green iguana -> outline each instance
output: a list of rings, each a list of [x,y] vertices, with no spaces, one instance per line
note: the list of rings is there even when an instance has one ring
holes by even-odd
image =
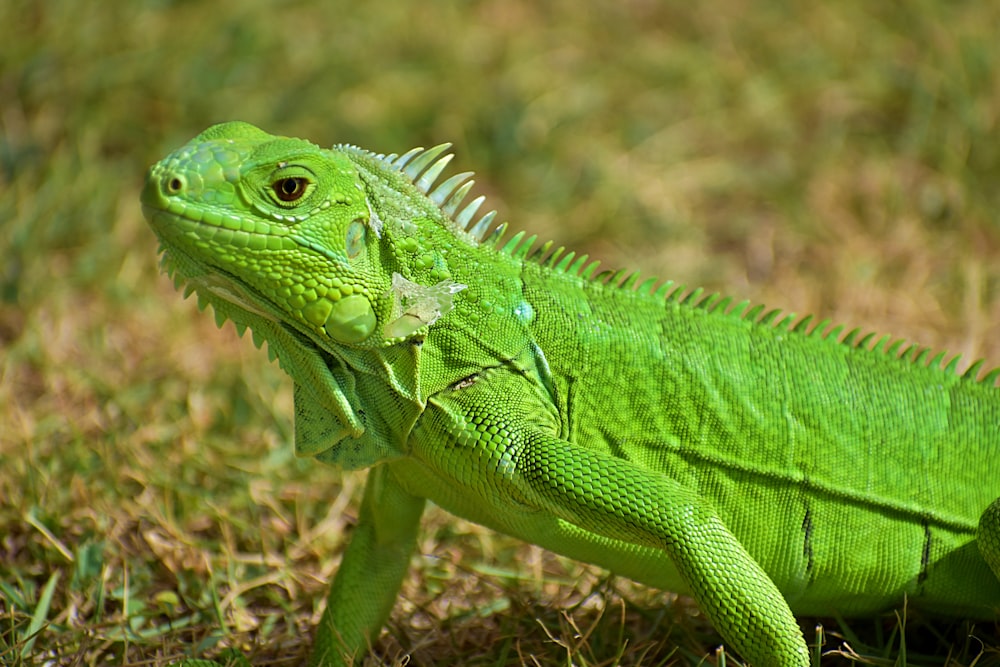
[[[450,158],[445,145],[385,156],[345,145],[326,150],[304,140],[272,136],[249,124],[234,122],[211,127],[150,169],[142,195],[143,210],[161,243],[166,270],[242,333],[247,327],[294,380],[296,452],[347,469],[370,468],[357,528],[332,586],[315,642],[314,665],[341,665],[364,652],[387,618],[408,565],[426,499],[469,520],[650,585],[690,594],[729,644],[753,665],[808,665],[807,646],[794,615],[868,615],[902,604],[970,618],[996,618],[1000,602],[1000,369],[977,379],[981,361],[962,374],[926,349],[804,320],[620,271],[597,271],[595,262],[519,233],[504,242],[506,225],[494,226],[494,211],[477,218],[482,196],[465,205],[470,172],[436,183]]]

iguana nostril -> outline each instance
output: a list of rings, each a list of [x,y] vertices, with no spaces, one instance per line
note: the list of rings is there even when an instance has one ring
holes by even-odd
[[[184,189],[185,183],[184,179],[180,175],[175,175],[170,178],[166,182],[168,194],[179,194]]]

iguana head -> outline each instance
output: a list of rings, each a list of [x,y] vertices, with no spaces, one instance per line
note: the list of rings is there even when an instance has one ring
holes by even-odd
[[[378,166],[378,157],[350,147],[326,151],[304,140],[272,136],[246,123],[234,122],[213,126],[151,168],[141,197],[146,215],[162,243],[167,267],[213,301],[221,298],[257,315],[288,323],[319,340],[336,345],[371,347],[391,344],[433,323],[452,307],[452,295],[465,287],[452,282],[441,243],[427,241],[418,219],[441,215],[435,206],[430,206],[403,172],[385,169],[367,179],[363,175],[364,159]],[[390,210],[396,227],[383,244],[381,210]]]
[[[451,156],[441,156],[447,146],[385,157],[345,145],[326,150],[304,140],[273,136],[247,123],[233,122],[211,127],[150,168],[141,197],[145,215],[160,240],[166,270],[198,295],[200,305],[212,304],[218,321],[233,320],[241,332],[249,326],[258,345],[267,340],[269,351],[296,380],[296,442],[299,453],[316,454],[342,441],[354,441],[350,455],[342,449],[328,457],[353,468],[385,457],[371,448],[402,440],[428,394],[479,369],[497,350],[455,358],[454,350],[477,347],[460,342],[481,337],[476,327],[500,311],[497,300],[483,297],[479,284],[468,290],[452,278],[454,268],[469,269],[463,254],[478,246],[494,217],[490,212],[468,228],[483,198],[458,209],[472,184],[467,172],[433,185]],[[457,304],[464,308],[463,326],[445,321]],[[444,343],[420,345],[433,329]],[[392,410],[373,409],[391,399]]]

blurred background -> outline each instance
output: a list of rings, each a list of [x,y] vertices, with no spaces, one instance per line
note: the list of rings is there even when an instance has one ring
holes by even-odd
[[[1000,3],[734,0],[671,4],[640,0],[606,3],[497,1],[353,2],[6,0],[0,4],[0,616],[0,662],[7,664],[166,664],[169,659],[232,644],[251,649],[263,664],[293,664],[309,644],[325,588],[355,515],[358,480],[291,456],[291,383],[229,325],[219,330],[158,273],[155,239],[142,219],[137,197],[146,167],[214,122],[240,118],[278,134],[394,152],[451,141],[457,170],[476,169],[478,189],[510,224],[616,265],[869,329],[1000,364],[1000,39]],[[650,657],[697,661],[720,641],[685,601],[654,592],[647,610],[615,580],[433,512],[381,653],[387,663],[412,650],[416,664],[515,664],[556,659],[584,664],[641,664]]]

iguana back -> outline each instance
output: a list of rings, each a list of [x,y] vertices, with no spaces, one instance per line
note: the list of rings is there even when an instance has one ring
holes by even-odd
[[[609,284],[522,260],[523,294],[537,316],[532,330],[538,347],[544,350],[562,403],[563,436],[693,485],[713,503],[725,522],[775,581],[795,612],[811,614],[867,614],[902,603],[904,593],[913,605],[953,614],[991,618],[1000,602],[1000,585],[981,558],[973,540],[981,514],[1000,496],[1000,391],[994,385],[996,373],[981,381],[974,378],[978,366],[963,378],[927,349],[835,329],[756,308],[668,285],[657,290]],[[640,580],[663,587],[660,575],[636,572]]]

